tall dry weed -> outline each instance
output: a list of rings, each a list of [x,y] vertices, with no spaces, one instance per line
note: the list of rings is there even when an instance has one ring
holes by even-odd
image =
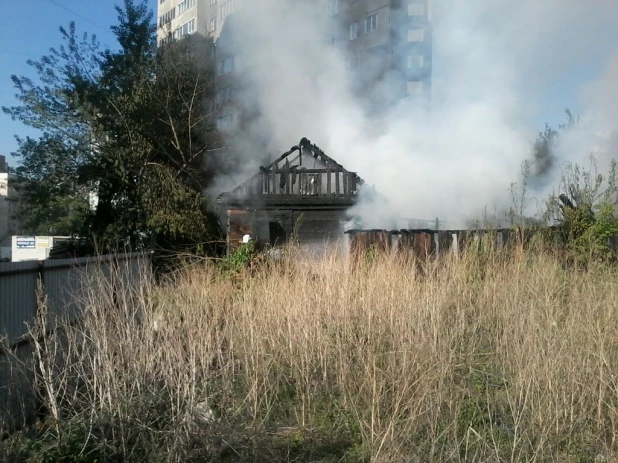
[[[614,268],[596,267],[583,271],[566,268],[554,257],[538,253],[511,255],[469,253],[418,266],[405,259],[381,256],[353,267],[339,256],[301,262],[298,257],[266,264],[258,271],[230,281],[209,264],[188,270],[167,283],[124,289],[120,297],[111,297],[111,288],[93,286],[82,325],[67,329],[72,359],[61,372],[79,380],[60,380],[47,390],[72,399],[60,401],[62,421],[87,425],[82,452],[129,460],[200,461],[489,461],[611,461],[617,451],[618,419],[618,318],[618,274]]]

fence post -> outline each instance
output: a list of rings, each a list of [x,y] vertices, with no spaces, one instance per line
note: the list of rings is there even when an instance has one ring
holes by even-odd
[[[451,236],[453,253],[458,260],[459,258],[459,234],[457,233],[452,233]]]

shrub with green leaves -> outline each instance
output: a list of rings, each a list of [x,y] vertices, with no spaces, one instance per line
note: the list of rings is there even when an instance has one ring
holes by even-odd
[[[248,243],[244,243],[236,249],[226,258],[222,262],[221,267],[223,272],[231,276],[237,275],[241,273],[252,263],[259,253],[255,241],[249,241]]]
[[[618,236],[618,217],[616,208],[618,204],[618,171],[616,162],[612,160],[606,175],[599,174],[595,158],[591,158],[588,169],[576,164],[568,164],[564,166],[562,179],[559,186],[560,194],[552,194],[547,202],[543,218],[546,223],[554,225],[557,233],[551,234],[552,245],[559,245],[571,261],[581,263],[592,261],[604,261],[616,259],[617,255],[611,240]]]
[[[575,256],[584,257],[588,257],[597,260],[615,260],[617,256],[617,251],[611,244],[611,239],[618,236],[618,218],[616,215],[615,206],[608,203],[603,203],[598,206],[596,215],[591,218],[586,218],[586,216],[570,218],[571,226],[576,227],[581,234],[569,242],[570,249]]]

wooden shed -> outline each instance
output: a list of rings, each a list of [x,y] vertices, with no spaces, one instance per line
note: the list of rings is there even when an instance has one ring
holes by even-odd
[[[349,171],[324,153],[318,146],[303,138],[300,142],[267,166],[260,167],[258,172],[231,191],[222,194],[216,199],[223,211],[223,216],[226,220],[228,253],[242,242],[244,234],[261,243],[275,246],[285,244],[295,233],[300,246],[316,249],[343,239],[343,225],[347,219],[346,211],[356,203],[360,187],[365,183],[356,173]]]

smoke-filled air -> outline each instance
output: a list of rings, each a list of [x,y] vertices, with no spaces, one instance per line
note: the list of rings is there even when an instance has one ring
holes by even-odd
[[[570,143],[561,143],[557,158],[539,173],[543,178],[529,194],[534,199],[544,198],[559,181],[562,161],[584,162],[594,148],[598,151],[609,141],[618,121],[618,3],[614,0],[521,0],[517,2],[502,0],[437,0],[432,2],[430,19],[433,32],[433,80],[430,109],[424,111],[417,102],[404,98],[385,112],[371,112],[371,98],[391,98],[395,95],[387,73],[365,95],[355,90],[355,72],[349,69],[344,51],[327,43],[328,25],[325,6],[319,2],[250,1],[235,20],[234,33],[245,46],[238,66],[247,70],[250,84],[244,100],[258,114],[244,131],[246,146],[255,146],[254,138],[267,136],[272,154],[284,152],[305,135],[349,170],[355,171],[389,201],[391,211],[366,201],[356,207],[366,226],[382,227],[399,218],[445,219],[452,224],[461,224],[485,211],[501,216],[512,203],[511,183],[521,181],[521,163],[531,157],[533,142],[548,116],[558,119],[566,106],[575,105],[581,120],[580,129],[570,134]],[[253,169],[263,159],[247,148],[246,167]],[[564,93],[573,74],[586,83],[582,88]],[[607,62],[603,69],[596,69],[589,64],[600,59]],[[531,214],[536,202],[530,201]],[[608,164],[600,158],[601,167]]]

